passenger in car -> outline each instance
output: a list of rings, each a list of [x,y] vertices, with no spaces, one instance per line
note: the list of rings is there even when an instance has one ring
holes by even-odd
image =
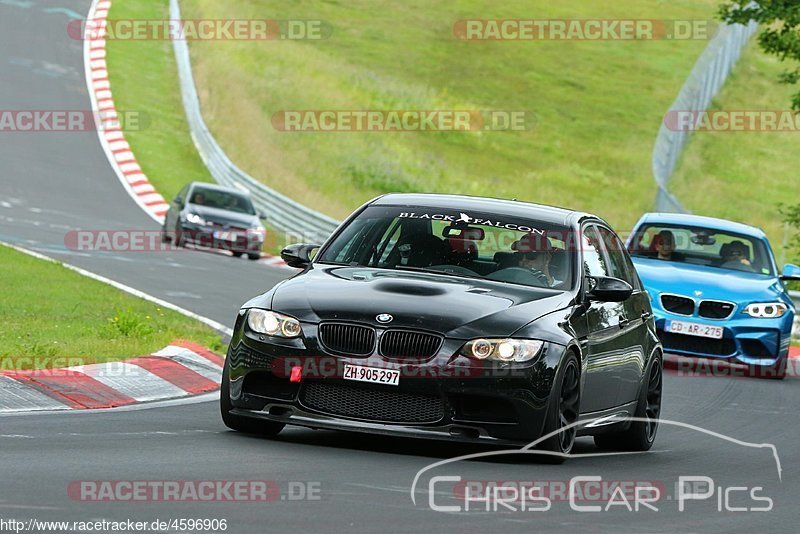
[[[653,239],[653,248],[656,253],[655,258],[667,261],[683,261],[684,257],[679,253],[675,252],[675,238],[673,233],[668,230],[661,230]]]

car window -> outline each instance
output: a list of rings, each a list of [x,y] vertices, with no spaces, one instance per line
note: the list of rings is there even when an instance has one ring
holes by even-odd
[[[195,187],[191,192],[190,198],[185,200],[189,203],[208,207],[252,215],[255,215],[255,210],[249,197],[245,195],[231,191],[224,191],[202,187]]]
[[[584,275],[591,276],[607,277],[611,275],[604,256],[601,238],[596,227],[592,225],[584,227],[581,237],[581,242],[583,254],[583,261]]]
[[[637,287],[635,270],[623,244],[615,234],[607,228],[600,226],[598,229],[610,261],[608,266],[611,271],[611,276],[626,281],[633,287]]]
[[[629,244],[630,254],[636,257],[650,258],[679,263],[685,263],[729,270],[774,276],[774,263],[767,244],[760,238],[732,232],[693,226],[665,224],[645,224],[637,229]],[[666,241],[671,244],[671,253],[667,254],[661,244]]]
[[[496,281],[559,290],[571,289],[574,285],[575,247],[565,242],[575,232],[567,227],[541,221],[522,219],[503,214],[471,213],[443,209],[370,206],[363,211],[341,231],[319,256],[319,263],[354,264],[385,269],[426,271],[460,277],[483,278]]]

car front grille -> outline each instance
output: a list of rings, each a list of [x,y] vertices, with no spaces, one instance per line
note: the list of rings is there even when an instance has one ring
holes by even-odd
[[[345,385],[310,381],[305,383],[301,391],[301,403],[309,409],[332,415],[368,421],[396,423],[433,423],[441,420],[444,416],[444,406],[439,396],[413,394],[396,391],[379,389],[369,389]]]
[[[704,300],[699,304],[699,315],[706,318],[720,320],[728,318],[733,313],[735,306],[731,303],[722,301]]]
[[[666,352],[674,351],[681,352],[687,352],[700,355],[725,356],[729,356],[736,352],[736,342],[732,339],[714,339],[673,333],[664,331],[660,329],[657,332],[660,339]]]
[[[319,334],[320,340],[326,349],[332,352],[352,356],[363,356],[372,354],[375,346],[376,335],[374,329],[369,327],[342,323],[322,323],[319,327]]]
[[[381,355],[391,358],[413,358],[418,359],[427,358],[435,355],[442,343],[442,338],[436,335],[420,332],[400,330],[388,330],[381,336],[380,345],[380,351]]]
[[[682,315],[693,315],[694,311],[694,302],[691,298],[674,295],[664,295],[662,294],[660,298],[662,307],[669,312]]]

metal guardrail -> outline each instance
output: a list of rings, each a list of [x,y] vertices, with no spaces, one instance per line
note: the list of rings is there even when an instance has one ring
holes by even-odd
[[[668,112],[679,111],[690,111],[701,112],[707,110],[713,98],[719,91],[739,58],[744,47],[759,27],[754,21],[747,25],[736,25],[721,24],[717,32],[701,55]],[[673,194],[668,192],[668,183],[676,167],[680,157],[689,139],[691,132],[670,129],[662,122],[653,151],[652,162],[653,173],[658,189],[656,199],[656,211],[685,213],[687,211]]]
[[[795,317],[793,332],[792,330],[792,338],[796,340],[800,340],[800,314]],[[800,291],[790,291],[790,295],[792,298],[798,311],[800,311]]]
[[[338,226],[339,222],[283,195],[263,184],[240,169],[230,160],[212,135],[203,119],[198,96],[193,77],[188,46],[186,40],[175,39],[173,44],[179,75],[182,98],[188,121],[191,135],[199,153],[215,180],[220,184],[249,191],[257,208],[268,215],[267,221],[270,225],[303,241],[324,242]],[[181,20],[181,14],[178,0],[170,0],[170,19]]]

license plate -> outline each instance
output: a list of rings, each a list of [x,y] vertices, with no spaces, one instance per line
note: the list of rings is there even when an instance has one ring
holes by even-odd
[[[349,380],[390,385],[396,386],[399,384],[400,370],[392,370],[345,364],[343,378]]]
[[[723,336],[723,328],[719,326],[712,326],[689,322],[673,320],[666,321],[665,331],[674,333],[714,339],[721,339]]]

